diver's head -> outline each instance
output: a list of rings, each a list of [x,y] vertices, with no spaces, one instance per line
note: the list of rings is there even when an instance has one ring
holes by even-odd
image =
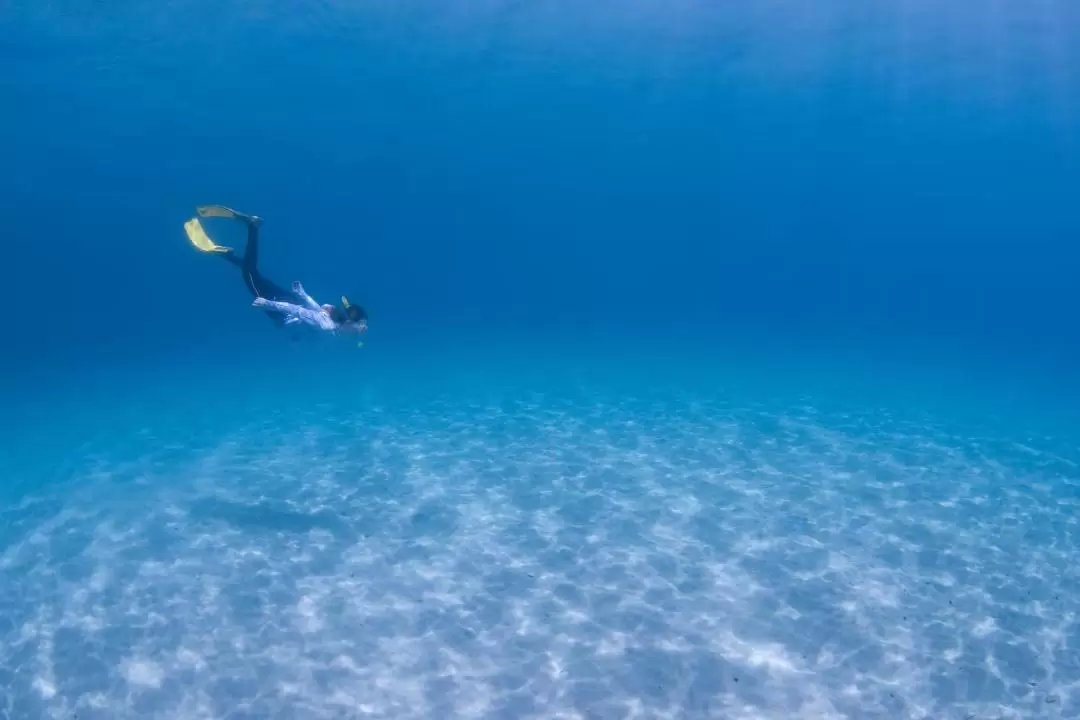
[[[361,306],[351,304],[345,308],[344,314],[349,322],[357,323],[366,322],[367,320],[367,313]]]
[[[342,302],[344,309],[344,315],[347,322],[357,325],[361,325],[366,327],[368,317],[366,312],[361,306],[350,303],[347,297],[342,296]]]

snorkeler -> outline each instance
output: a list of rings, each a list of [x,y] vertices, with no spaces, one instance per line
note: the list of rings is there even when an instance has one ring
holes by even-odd
[[[305,292],[300,282],[293,282],[291,293],[265,277],[258,271],[258,231],[263,219],[217,205],[197,207],[198,216],[234,219],[245,223],[247,230],[247,241],[243,256],[238,258],[231,248],[217,245],[205,232],[198,218],[193,218],[186,222],[184,228],[193,246],[200,251],[218,255],[240,269],[246,286],[255,298],[252,306],[262,308],[278,327],[301,322],[329,332],[364,333],[367,328],[367,315],[363,308],[349,302],[348,297],[342,296],[342,307],[318,304]],[[291,301],[299,299],[302,305]]]

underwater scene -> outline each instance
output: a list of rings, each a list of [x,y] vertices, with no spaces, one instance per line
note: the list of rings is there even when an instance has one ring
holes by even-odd
[[[1080,4],[1066,0],[838,0],[813,4],[794,0],[346,0],[146,3],[7,0],[0,4],[0,209],[8,303],[0,375],[0,720],[642,719],[979,720],[1080,718]]]

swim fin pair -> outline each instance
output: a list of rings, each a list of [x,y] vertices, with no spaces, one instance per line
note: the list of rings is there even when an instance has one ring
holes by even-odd
[[[233,250],[228,247],[217,245],[204,230],[197,216],[185,222],[184,228],[189,240],[195,248],[202,252],[213,253],[227,253]],[[262,223],[262,218],[242,213],[221,205],[197,206],[197,212],[200,217],[234,219],[257,225]]]

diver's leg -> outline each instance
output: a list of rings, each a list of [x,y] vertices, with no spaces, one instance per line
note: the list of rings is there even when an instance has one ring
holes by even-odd
[[[240,269],[246,285],[255,297],[260,296],[259,287],[256,282],[259,278],[257,268],[257,231],[250,227],[244,255],[240,256],[230,248],[223,248],[223,252],[217,253],[219,257]]]
[[[228,253],[221,253],[218,255],[228,262],[239,268],[243,268],[243,259],[234,252],[230,250]]]
[[[246,220],[247,228],[247,239],[244,256],[241,265],[241,270],[248,288],[255,297],[261,297],[271,300],[292,300],[291,294],[275,283],[262,276],[258,268],[259,226],[258,221]]]
[[[222,206],[200,206],[197,210],[200,217],[214,217],[236,219],[245,223],[247,227],[247,241],[244,254],[241,258],[230,248],[216,245],[203,229],[198,219],[194,218],[185,223],[185,230],[191,243],[200,251],[219,255],[228,262],[240,269],[246,286],[254,297],[264,297],[268,299],[283,300],[288,298],[281,288],[261,276],[258,270],[258,228],[261,223],[261,218],[244,214]],[[266,314],[276,327],[283,327],[285,318],[279,313],[267,312]]]
[[[258,235],[259,229],[257,224],[252,222],[246,222],[247,228],[247,239],[241,269],[247,287],[255,297],[264,297],[268,299],[276,299],[272,287],[267,287],[270,283],[266,283],[260,274],[258,268],[258,246],[259,240]]]
[[[258,275],[258,235],[259,229],[257,224],[252,222],[247,222],[247,238],[242,267],[245,274]]]

